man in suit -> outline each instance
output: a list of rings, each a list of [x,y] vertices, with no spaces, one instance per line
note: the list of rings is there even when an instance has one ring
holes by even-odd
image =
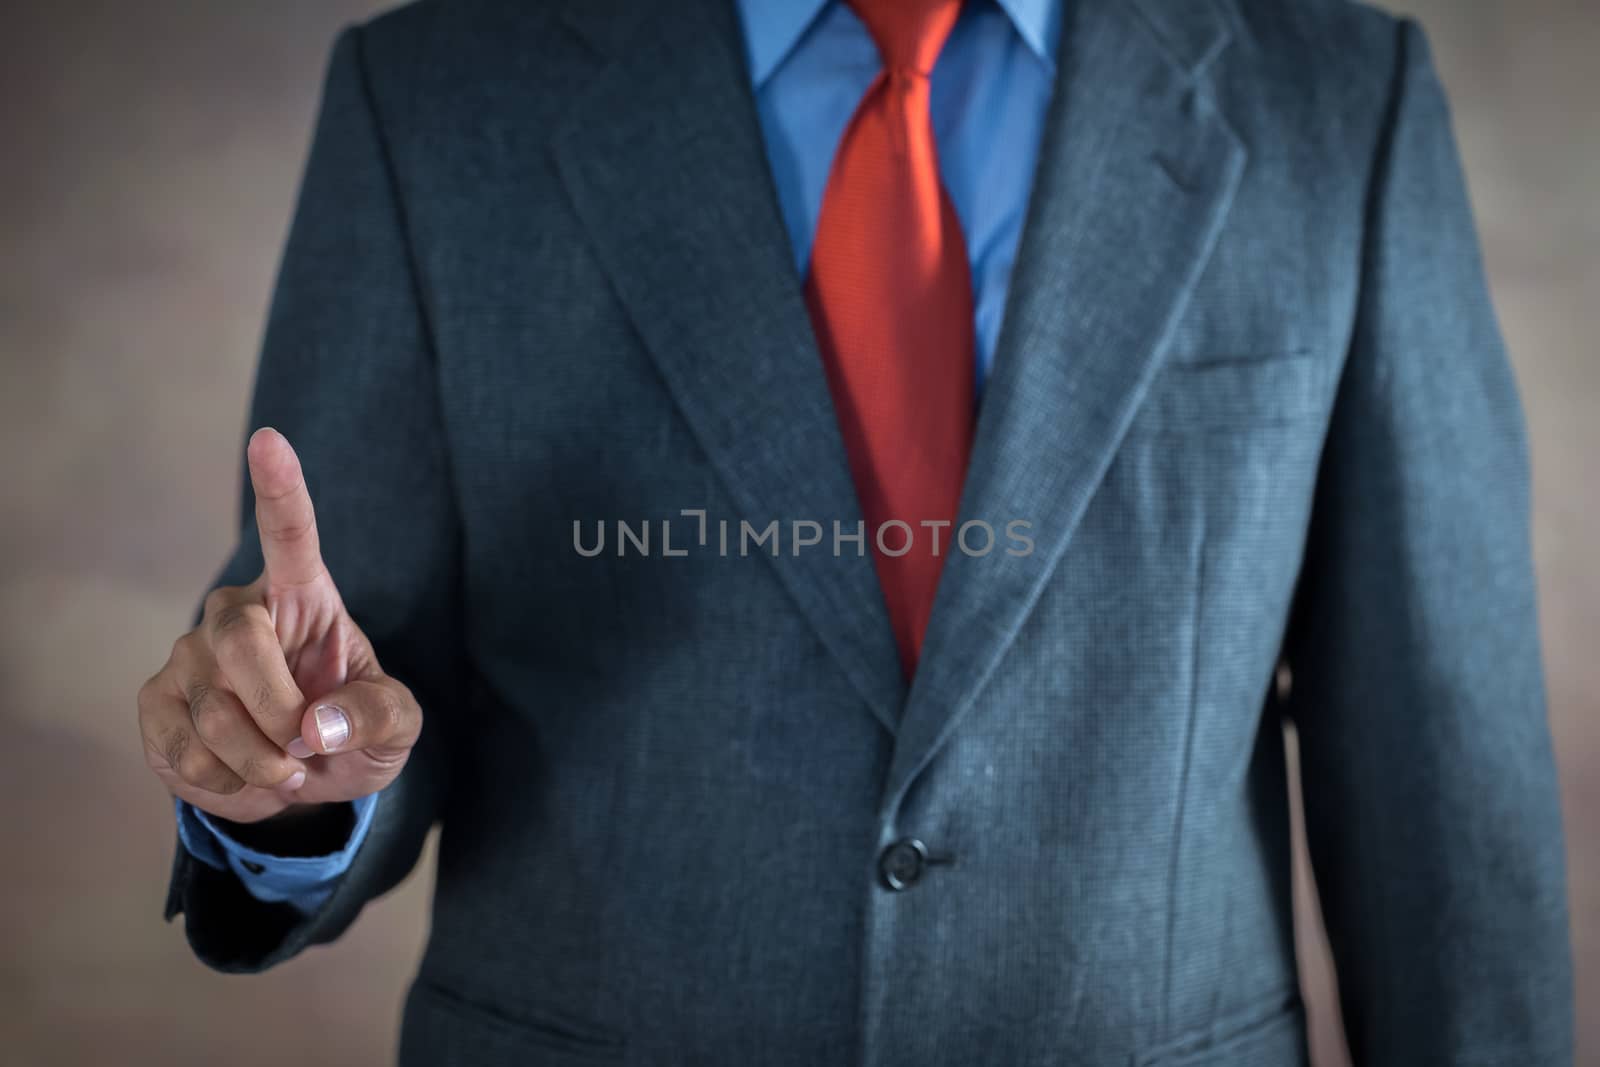
[[[1284,719],[1300,732],[1306,816],[1354,1054],[1360,1064],[1557,1064],[1571,1061],[1571,1001],[1561,836],[1538,658],[1522,418],[1489,303],[1441,89],[1416,26],[1340,0],[690,0],[669,4],[423,0],[339,39],[264,347],[250,441],[243,537],[197,624],[139,697],[149,762],[176,797],[181,839],[168,900],[201,960],[226,971],[259,971],[334,936],[412,868],[429,827],[442,825],[431,937],[404,1015],[404,1064],[1299,1064],[1307,1055],[1292,945]]]

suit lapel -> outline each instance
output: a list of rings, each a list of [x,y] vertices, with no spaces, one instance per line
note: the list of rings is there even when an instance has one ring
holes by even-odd
[[[795,554],[789,549],[790,520],[813,520],[828,527],[835,518],[852,531],[861,514],[768,169],[732,3],[686,0],[648,8],[631,21],[592,3],[574,3],[567,17],[596,51],[611,57],[551,144],[561,178],[604,268],[677,403],[741,514],[759,529],[774,519],[781,523],[782,553],[767,560],[870,709],[891,733],[897,728],[905,687],[871,556],[833,555],[830,528],[823,544]]]
[[[887,780],[884,804],[891,811],[972,703],[1018,632],[1071,538],[1164,354],[1169,335],[1214,244],[1243,167],[1244,151],[1208,98],[1202,71],[1227,41],[1227,26],[1209,2],[1083,0],[1068,4],[1055,91],[991,380],[985,393],[961,510],[962,518],[990,522],[999,536],[999,547],[984,557],[949,554]],[[1005,555],[1004,525],[1015,518],[1031,522],[1032,554],[1020,557]]]

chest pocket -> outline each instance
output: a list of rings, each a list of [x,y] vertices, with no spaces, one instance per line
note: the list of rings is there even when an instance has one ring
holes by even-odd
[[[1325,379],[1331,368],[1320,353],[1305,351],[1258,357],[1204,359],[1199,361],[1168,360],[1155,376],[1134,423],[1134,432],[1167,433],[1293,424],[1313,417],[1329,403]]]

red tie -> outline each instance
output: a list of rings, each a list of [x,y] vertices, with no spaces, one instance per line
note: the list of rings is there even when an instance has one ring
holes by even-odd
[[[850,0],[877,45],[883,64],[842,137],[827,184],[814,240],[806,295],[905,675],[914,673],[943,563],[955,542],[954,526],[928,527],[929,521],[954,524],[974,429],[974,302],[965,243],[950,198],[942,185],[930,113],[929,73],[959,13],[961,0]]]

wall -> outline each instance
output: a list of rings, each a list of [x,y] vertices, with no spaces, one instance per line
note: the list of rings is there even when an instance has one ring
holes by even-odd
[[[338,26],[375,8],[356,0],[279,0],[265,2],[28,0],[8,4],[0,61],[0,553],[0,857],[0,1049],[16,1065],[105,1063],[261,1067],[382,1062],[392,1054],[399,1002],[424,934],[425,875],[370,910],[345,939],[262,978],[222,978],[192,962],[177,931],[158,920],[172,835],[170,812],[139,754],[132,701],[138,684],[160,664],[230,539],[238,446],[259,328],[308,135],[326,46]],[[1453,100],[1495,294],[1529,408],[1536,482],[1536,537],[1551,700],[1571,846],[1571,881],[1586,1056],[1600,1063],[1600,776],[1600,572],[1589,559],[1599,541],[1600,373],[1592,339],[1600,335],[1600,90],[1600,9],[1577,0],[1428,0],[1407,5],[1424,19]],[[1305,922],[1303,941],[1319,1064],[1338,1064],[1342,1056],[1315,922]]]

